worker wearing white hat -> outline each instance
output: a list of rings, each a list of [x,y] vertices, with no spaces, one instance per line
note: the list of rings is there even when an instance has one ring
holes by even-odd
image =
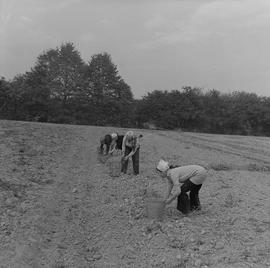
[[[190,165],[174,167],[175,166],[170,166],[168,162],[162,159],[161,159],[158,164],[156,168],[161,176],[162,177],[167,179],[168,185],[167,193],[165,199],[165,204],[169,204],[176,198],[178,198],[177,203],[177,209],[183,213],[183,214],[187,214],[191,211],[196,210],[200,210],[201,208],[199,197],[199,192],[203,183],[207,176],[207,172],[205,168],[201,166],[197,165]],[[177,190],[172,194],[173,187]],[[189,197],[187,194],[189,191]]]

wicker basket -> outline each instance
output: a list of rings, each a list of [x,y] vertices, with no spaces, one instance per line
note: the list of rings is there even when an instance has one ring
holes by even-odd
[[[104,164],[104,162],[105,164],[108,159],[110,157],[107,155],[99,154],[97,155],[98,161],[99,161]]]
[[[162,221],[164,217],[165,205],[164,200],[161,198],[150,198],[150,197],[146,199],[146,212],[147,218],[151,219],[155,219],[161,221]]]
[[[110,160],[109,165],[109,173],[111,177],[119,177],[121,173],[121,160],[118,158],[114,158],[114,157]]]

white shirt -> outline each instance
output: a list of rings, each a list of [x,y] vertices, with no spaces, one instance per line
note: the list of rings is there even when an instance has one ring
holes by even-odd
[[[178,186],[181,184],[179,183],[183,183],[187,180],[190,179],[191,182],[197,185],[198,185],[202,184],[205,180],[207,175],[207,172],[205,168],[201,166],[197,165],[186,165],[188,166],[183,166],[174,168],[169,170],[168,173],[172,181],[174,186]]]

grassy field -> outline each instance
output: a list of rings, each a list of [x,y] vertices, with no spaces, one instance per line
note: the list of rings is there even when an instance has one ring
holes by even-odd
[[[121,129],[87,126],[78,126],[8,121],[0,121],[0,254],[0,267],[22,268],[27,267],[69,267],[74,268],[93,267],[97,268],[140,267],[180,268],[189,267],[235,267],[270,268],[270,138],[220,135],[167,131],[133,130],[143,135],[140,157],[140,175],[135,177],[131,173],[117,177],[110,176],[109,164],[116,156],[104,163],[100,162],[97,157],[97,149],[99,137],[112,131],[124,133],[127,129]],[[162,222],[147,219],[145,211],[146,195],[149,189],[154,189],[161,194],[166,190],[166,182],[156,175],[155,165],[162,156],[174,164],[199,164],[208,168],[208,177],[201,190],[200,197],[202,205],[202,210],[185,217],[175,209],[175,202],[166,207],[165,217]]]

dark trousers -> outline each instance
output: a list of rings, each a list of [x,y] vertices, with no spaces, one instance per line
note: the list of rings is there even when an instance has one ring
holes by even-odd
[[[134,175],[138,175],[139,173],[139,147],[135,152],[132,157],[133,169]],[[128,165],[128,161],[122,160],[122,164],[121,171],[122,172],[126,174],[127,172]],[[127,156],[132,150],[132,148],[126,146],[125,149],[124,156]]]
[[[198,185],[197,185],[193,183],[188,179],[189,180],[185,181],[181,187],[181,192],[179,196],[178,195],[177,209],[183,213],[183,214],[187,214],[191,211],[196,210],[200,210],[201,208],[199,197],[199,191],[201,188],[202,184]],[[188,194],[187,194],[189,191],[189,197]]]
[[[118,137],[116,143],[116,149],[121,150],[122,150],[122,146],[124,135],[118,135]]]
[[[103,155],[104,147],[104,146],[106,147],[105,150],[105,154],[108,155],[108,154],[112,140],[112,139],[111,135],[107,134],[100,142],[100,151]]]

